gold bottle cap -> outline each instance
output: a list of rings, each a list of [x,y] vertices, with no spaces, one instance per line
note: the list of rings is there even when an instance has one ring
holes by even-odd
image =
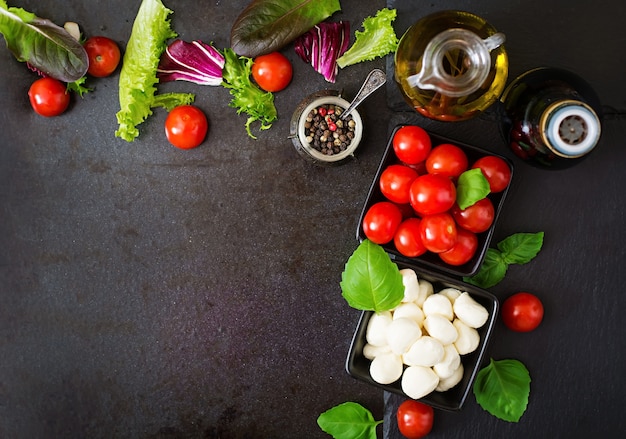
[[[584,156],[595,147],[600,137],[601,127],[600,121],[593,109],[583,102],[574,100],[565,100],[555,102],[546,108],[541,117],[539,125],[543,142],[557,155],[566,158],[576,158]]]

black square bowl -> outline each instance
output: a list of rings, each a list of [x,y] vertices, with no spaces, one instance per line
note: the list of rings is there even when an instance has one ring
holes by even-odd
[[[457,411],[461,409],[470,392],[474,380],[480,368],[493,331],[499,307],[497,298],[485,290],[447,276],[423,269],[419,269],[397,262],[399,269],[408,268],[415,270],[419,279],[424,279],[432,283],[435,293],[445,288],[455,288],[463,292],[469,293],[472,298],[486,308],[489,314],[487,321],[481,328],[477,329],[480,336],[480,341],[476,351],[460,357],[464,368],[464,374],[460,382],[454,387],[444,392],[434,391],[419,400],[433,407],[450,411]],[[402,391],[400,379],[393,383],[386,385],[378,383],[372,379],[369,370],[371,361],[363,355],[363,349],[366,343],[366,330],[370,319],[374,312],[366,311],[361,314],[354,334],[346,362],[346,370],[352,377],[388,391],[410,398]]]
[[[497,221],[510,186],[510,182],[506,189],[497,193],[492,193],[488,195],[494,206],[494,222],[487,231],[477,234],[478,242],[478,248],[473,258],[465,264],[458,266],[449,265],[439,258],[437,254],[429,252],[415,258],[408,258],[399,253],[392,242],[382,245],[386,252],[394,259],[415,265],[433,269],[457,276],[471,276],[477,272],[484,258],[491,241]],[[374,204],[381,201],[388,201],[382,193],[379,186],[380,176],[389,165],[401,163],[395,155],[392,142],[395,134],[403,125],[395,127],[390,137],[384,154],[376,174],[371,185],[358,223],[357,238],[360,242],[366,239],[362,226],[364,217],[370,207]],[[511,170],[511,176],[513,176],[513,164],[509,159],[492,152],[451,139],[428,132],[432,142],[433,147],[445,143],[451,143],[459,147],[466,153],[470,166],[478,159],[488,155],[497,156],[506,162]]]

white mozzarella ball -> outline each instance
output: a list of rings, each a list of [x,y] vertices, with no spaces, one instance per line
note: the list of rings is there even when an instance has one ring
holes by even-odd
[[[453,311],[452,303],[446,296],[439,294],[432,294],[426,298],[422,306],[424,315],[427,316],[437,314],[441,315],[452,321],[454,316]]]
[[[430,367],[417,366],[411,366],[406,368],[402,377],[401,386],[404,393],[411,398],[418,399],[430,394],[437,386],[439,382],[439,378]]]
[[[391,353],[387,353],[375,357],[370,364],[370,374],[373,380],[380,384],[390,384],[398,380],[402,376],[403,370],[403,364],[400,356]]]
[[[410,269],[403,269],[399,271],[402,276],[402,280],[404,287],[404,296],[401,302],[415,302],[419,296],[420,292],[420,288],[418,279],[416,274],[414,270]]]
[[[461,363],[454,373],[449,377],[444,379],[440,379],[439,383],[435,390],[441,392],[447,391],[457,385],[461,380],[463,378],[464,370],[463,364]]]
[[[437,293],[443,295],[447,297],[450,301],[453,304],[456,299],[460,296],[461,292],[461,291],[455,288],[451,287],[447,288],[445,288]]]
[[[434,289],[432,284],[424,279],[419,279],[419,294],[415,302],[420,306],[422,306],[427,297],[428,297],[434,293]]]
[[[480,304],[473,299],[467,292],[464,292],[455,300],[453,308],[457,317],[467,325],[473,328],[479,328],[485,324],[489,316],[488,311]]]
[[[475,328],[470,327],[457,318],[453,322],[453,324],[457,330],[458,336],[454,344],[457,350],[460,355],[465,355],[475,351],[479,345],[480,340],[480,336],[478,332]]]
[[[433,370],[440,379],[445,379],[450,377],[454,373],[461,363],[460,356],[456,349],[453,345],[448,345],[444,347],[444,355],[442,360],[438,363],[433,366]]]
[[[457,330],[452,323],[452,322],[445,317],[438,314],[434,314],[426,317],[423,323],[423,326],[431,337],[438,339],[444,346],[454,343],[458,336]]]
[[[406,303],[401,303],[393,312],[393,319],[404,318],[408,318],[414,320],[417,324],[421,326],[423,322],[424,318],[424,313],[420,307],[416,303],[412,302],[408,302]]]
[[[383,311],[385,312],[376,313],[371,316],[366,331],[366,342],[374,346],[383,346],[387,344],[386,337],[388,327],[392,321],[392,314],[388,311]]]
[[[421,366],[430,367],[438,363],[443,359],[444,353],[444,348],[440,341],[430,336],[423,336],[417,340],[402,357],[405,364],[411,366]]]
[[[412,344],[421,337],[422,333],[420,326],[413,320],[408,318],[399,318],[392,321],[390,325],[387,328],[387,343],[395,354],[400,355],[407,351]]]
[[[383,354],[391,352],[391,348],[387,345],[383,346],[375,346],[368,343],[363,347],[363,354],[367,359],[372,360],[376,357]]]

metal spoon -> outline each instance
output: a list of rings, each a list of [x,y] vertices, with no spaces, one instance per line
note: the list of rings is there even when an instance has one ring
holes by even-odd
[[[359,91],[346,110],[340,115],[340,119],[343,120],[366,98],[386,82],[386,75],[381,69],[374,69],[369,73]]]

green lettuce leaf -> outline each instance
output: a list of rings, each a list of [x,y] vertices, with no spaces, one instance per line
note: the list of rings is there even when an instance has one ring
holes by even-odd
[[[169,15],[174,12],[165,7],[161,0],[143,0],[137,13],[127,45],[119,78],[119,97],[120,109],[117,114],[117,119],[119,127],[115,134],[127,141],[133,141],[139,134],[137,126],[152,114],[152,108],[160,106],[170,109],[178,105],[190,104],[195,98],[194,94],[178,93],[171,93],[161,96],[156,96],[158,79],[156,75],[160,57],[167,45],[167,40],[178,36],[170,27]]]
[[[63,28],[46,19],[39,18],[34,14],[21,8],[9,7],[5,0],[0,0],[0,32],[4,37],[7,46],[19,62],[26,62],[39,71],[46,75],[68,83],[76,81],[86,74],[88,67],[88,56],[81,44],[77,41]]]

